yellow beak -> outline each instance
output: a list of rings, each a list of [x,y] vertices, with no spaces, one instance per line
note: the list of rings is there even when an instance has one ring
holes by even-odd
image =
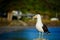
[[[38,17],[34,16],[33,15],[33,20]]]

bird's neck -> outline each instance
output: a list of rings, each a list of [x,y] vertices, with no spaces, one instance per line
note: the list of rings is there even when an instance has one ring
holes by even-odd
[[[37,18],[37,23],[40,22],[38,23],[42,23],[42,21],[40,17]]]
[[[40,17],[37,17],[37,21],[36,25],[38,25],[43,26],[42,21]]]

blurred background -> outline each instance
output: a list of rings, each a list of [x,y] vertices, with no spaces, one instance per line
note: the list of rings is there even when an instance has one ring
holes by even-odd
[[[35,22],[32,20],[32,16],[35,15],[35,14],[40,13],[43,16],[43,19],[42,19],[43,23],[48,24],[48,25],[60,25],[59,23],[60,23],[60,0],[10,0],[8,1],[8,0],[0,0],[0,26],[10,25],[11,24],[11,25],[14,25],[14,22],[18,21],[19,20],[23,21],[24,23],[22,24],[23,25],[25,22],[27,25],[34,25]],[[19,22],[16,25],[21,24]],[[56,22],[54,23],[54,22]],[[28,21],[27,21],[28,20]],[[54,21],[53,20],[54,20]],[[52,21],[53,21],[53,22]],[[32,22],[32,23],[31,22]],[[30,24],[31,23],[31,24]],[[2,25],[3,24],[3,25]]]

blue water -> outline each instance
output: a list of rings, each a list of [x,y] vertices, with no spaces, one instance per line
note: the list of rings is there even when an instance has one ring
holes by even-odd
[[[11,32],[7,32],[0,34],[0,40],[5,40],[13,38],[26,38],[28,40],[32,40],[39,37],[39,32],[35,29],[37,28],[27,28],[20,30]],[[46,39],[51,40],[60,40],[60,27],[50,27],[47,29],[51,32],[48,36],[45,32],[44,35],[43,37]],[[40,34],[40,36],[41,36],[41,35]]]

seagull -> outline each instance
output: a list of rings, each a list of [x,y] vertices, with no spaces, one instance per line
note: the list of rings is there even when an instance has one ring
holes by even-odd
[[[46,34],[50,33],[46,25],[42,23],[42,16],[40,14],[36,14],[38,15],[33,16],[33,20],[35,17],[37,20],[36,24],[36,28],[39,32],[39,39],[40,37],[40,33],[41,31],[41,36],[43,39],[43,33],[48,33]]]

